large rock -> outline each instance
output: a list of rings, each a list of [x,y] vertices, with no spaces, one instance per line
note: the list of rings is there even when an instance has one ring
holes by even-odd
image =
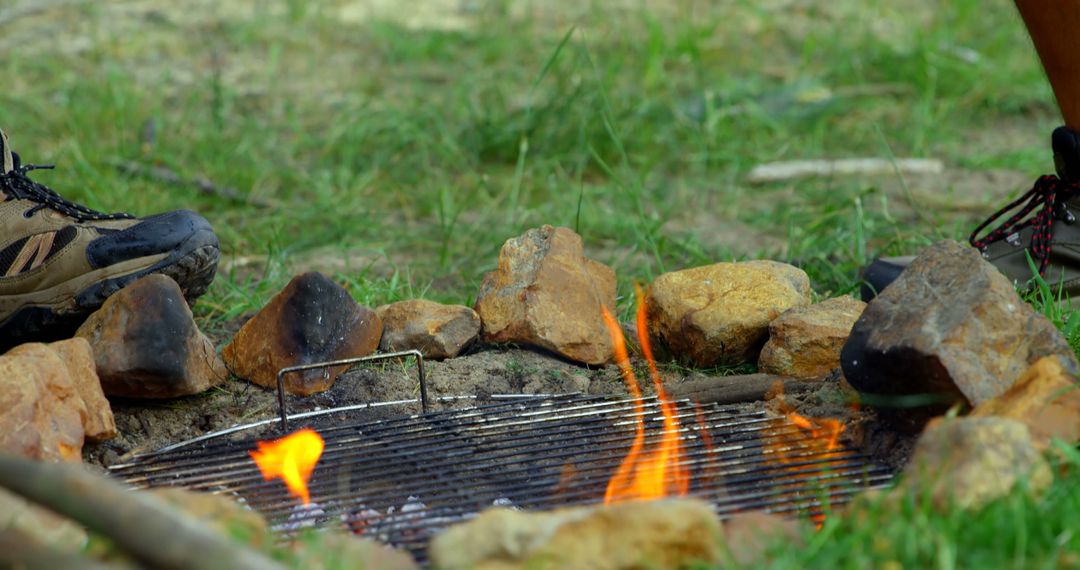
[[[906,427],[916,430],[929,417],[958,402],[975,406],[1006,392],[1030,365],[1044,356],[1060,356],[1068,374],[1077,374],[1077,360],[1063,335],[1045,318],[1020,299],[1009,280],[981,257],[978,251],[953,241],[943,241],[924,250],[896,280],[870,303],[856,323],[842,353],[843,374],[853,387],[887,406],[898,396],[918,399],[935,404],[924,407],[917,413],[909,409],[893,415]]]
[[[87,532],[77,524],[49,510],[31,503],[22,497],[4,489],[0,490],[0,535],[14,531],[20,533],[24,539],[66,552],[78,552],[82,550],[87,540]],[[4,566],[4,552],[0,557],[0,566]]]
[[[55,461],[82,461],[81,451],[88,434],[95,440],[107,439],[117,434],[113,417],[93,370],[90,348],[84,339],[73,339],[51,344],[30,343],[18,346],[0,357],[0,440],[0,451],[40,460]]]
[[[136,281],[108,298],[99,310],[92,314],[78,330],[75,336],[87,339],[92,347],[98,375],[105,393],[111,396],[142,398],[169,398],[199,393],[226,380],[227,371],[213,344],[197,327],[190,309],[177,283],[165,275],[151,275]]]
[[[577,362],[596,365],[609,362],[613,357],[613,345],[601,315],[602,305],[614,312],[616,283],[614,271],[605,265],[585,258],[582,239],[570,229],[545,225],[506,242],[500,252],[498,269],[485,275],[474,307],[482,321],[482,340],[493,343],[510,342],[535,346],[552,351]]]
[[[738,263],[721,263],[663,274],[650,285],[648,295],[650,332],[667,346],[675,356],[701,366],[755,362],[767,336],[769,323],[791,308],[809,305],[810,301],[810,286],[808,276],[800,269],[780,262],[758,260]]]
[[[976,509],[1011,492],[1021,483],[1029,492],[1038,493],[1052,482],[1051,468],[1036,447],[1027,426],[1016,420],[994,417],[966,417],[962,418],[938,418],[929,423],[917,443],[913,456],[905,469],[897,491],[928,497],[936,508],[946,512],[952,507]]]
[[[769,338],[759,355],[759,371],[766,373],[808,379],[821,379],[840,366],[840,352],[850,333],[852,327],[867,304],[847,295],[805,307],[797,307],[786,312],[769,324]]]
[[[382,322],[374,311],[355,302],[347,290],[320,273],[307,273],[297,276],[260,311],[245,324],[222,352],[226,363],[237,376],[267,387],[276,387],[278,370],[286,367],[369,355],[377,349],[382,332]],[[285,390],[298,395],[308,395],[329,389],[338,376],[348,366],[340,366],[327,369],[318,369],[286,375]]]
[[[976,406],[969,415],[975,417],[1004,417],[1021,421],[1027,425],[1039,449],[1046,449],[1054,437],[1068,444],[1080,443],[1080,387],[1073,376],[1067,375],[1059,357],[1045,357],[1035,362],[1010,389],[1001,395]]]
[[[719,562],[721,527],[711,507],[699,501],[682,499],[624,503],[602,507],[579,507],[532,513],[499,508],[486,511],[470,522],[451,527],[433,539],[430,549],[432,565],[440,570],[523,570],[531,568],[548,568],[564,570],[634,570],[646,568],[678,569]]]
[[[795,519],[761,511],[750,511],[735,514],[723,521],[724,543],[733,561],[741,568],[757,568],[766,566],[769,562],[767,555],[770,548],[782,543],[789,547],[800,546],[804,543],[803,530],[799,522]]]
[[[479,315],[471,308],[460,305],[446,305],[426,300],[407,300],[375,308],[383,324],[383,332],[379,349],[385,352],[417,349],[427,358],[434,359],[452,358],[477,338],[480,332],[481,322]]]

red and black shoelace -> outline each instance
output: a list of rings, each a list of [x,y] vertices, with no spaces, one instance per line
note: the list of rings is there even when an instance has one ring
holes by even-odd
[[[1033,231],[1029,248],[1033,259],[1039,261],[1039,274],[1043,275],[1049,263],[1051,250],[1052,227],[1058,207],[1063,208],[1066,201],[1075,196],[1080,195],[1080,183],[1061,179],[1053,175],[1047,175],[1039,178],[1028,192],[996,212],[976,228],[969,237],[970,244],[981,250],[993,243],[1005,239],[1014,234],[1018,237],[1020,232],[1029,226],[1033,227]],[[986,227],[1017,207],[1021,208],[1003,223],[981,238],[976,238]],[[1025,220],[1029,213],[1042,206],[1035,216]]]

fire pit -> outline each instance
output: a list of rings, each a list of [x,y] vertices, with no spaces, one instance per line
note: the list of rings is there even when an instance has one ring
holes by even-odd
[[[130,462],[109,468],[113,475],[138,488],[170,486],[230,495],[263,514],[284,538],[307,528],[338,527],[406,549],[423,563],[429,538],[447,526],[467,519],[492,506],[534,510],[602,502],[607,486],[637,438],[647,447],[657,444],[666,434],[664,407],[679,419],[680,469],[689,474],[687,494],[709,501],[721,515],[750,510],[820,516],[827,505],[842,504],[858,491],[888,484],[893,473],[840,443],[788,418],[738,407],[698,406],[686,400],[665,404],[653,397],[622,399],[574,394],[539,396],[494,396],[491,403],[384,419],[372,419],[370,406],[343,408],[289,416],[292,428],[311,428],[321,435],[326,447],[307,484],[310,503],[301,502],[277,480],[266,480],[250,455],[260,440],[284,435],[282,421],[265,421],[210,435],[133,458]]]

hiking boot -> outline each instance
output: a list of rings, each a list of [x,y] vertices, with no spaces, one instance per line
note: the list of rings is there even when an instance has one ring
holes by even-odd
[[[1061,288],[1063,297],[1080,297],[1080,224],[1076,223],[1080,215],[1080,134],[1066,127],[1058,127],[1052,134],[1052,145],[1058,176],[1049,175],[1040,177],[1029,191],[991,216],[974,230],[968,240],[972,246],[978,248],[984,257],[1020,288],[1028,286],[1034,277],[1029,256],[1037,271],[1054,289]],[[861,293],[863,300],[868,301],[896,279],[914,256],[878,258],[864,269]],[[979,233],[1013,210],[1012,214],[993,230],[979,238]]]
[[[78,326],[111,295],[134,280],[155,272],[174,278],[189,301],[204,293],[214,276],[219,255],[219,243],[208,222],[193,212],[180,210],[139,219],[127,214],[104,214],[67,200],[52,190],[28,178],[28,172],[53,166],[22,165],[19,156],[10,150],[6,135],[0,130],[0,298],[0,352],[22,342],[53,340],[70,336]]]

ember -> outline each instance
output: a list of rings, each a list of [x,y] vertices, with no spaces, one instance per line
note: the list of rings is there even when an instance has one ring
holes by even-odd
[[[609,483],[605,493],[605,504],[636,500],[649,500],[673,495],[682,496],[687,494],[689,486],[689,473],[682,461],[680,430],[673,403],[667,398],[652,352],[647,327],[647,306],[641,288],[637,285],[635,289],[638,303],[637,324],[638,339],[643,353],[647,361],[663,416],[663,427],[662,438],[656,449],[646,452],[644,448],[645,430],[641,399],[641,391],[629,362],[625,341],[617,321],[606,308],[602,307],[603,317],[613,341],[617,364],[636,406],[635,436],[628,453]]]
[[[250,457],[258,466],[265,480],[281,478],[292,495],[300,499],[305,506],[311,503],[307,483],[324,449],[324,442],[321,436],[312,429],[303,429],[283,438],[268,442],[261,441],[256,442],[257,450],[249,452]]]

